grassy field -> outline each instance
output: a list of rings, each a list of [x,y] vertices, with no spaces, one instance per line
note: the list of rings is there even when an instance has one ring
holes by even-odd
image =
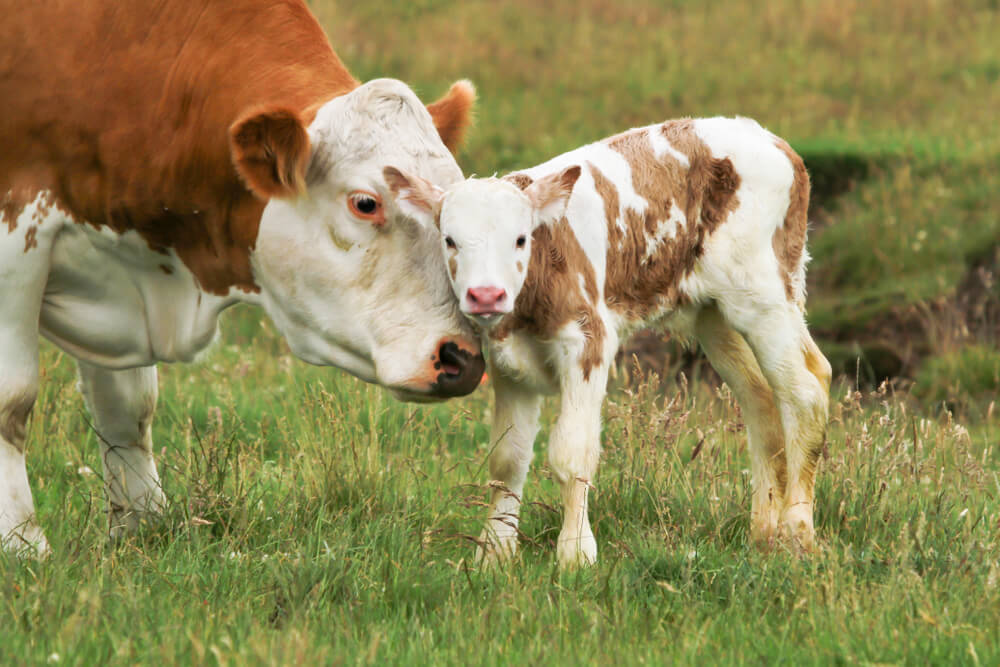
[[[558,492],[547,473],[543,430],[525,499],[523,555],[506,571],[480,571],[470,563],[487,499],[489,392],[431,407],[403,405],[339,372],[295,362],[271,324],[249,309],[226,314],[221,341],[196,365],[162,367],[154,440],[169,505],[165,519],[132,539],[107,543],[97,440],[76,389],[73,361],[47,345],[43,351],[43,386],[29,430],[28,463],[39,516],[55,553],[43,562],[21,562],[1,555],[0,664],[453,664],[1000,663],[1000,420],[995,402],[998,382],[996,288],[1000,136],[993,127],[1000,102],[1000,19],[996,2],[774,0],[759,14],[743,3],[643,2],[464,3],[441,0],[340,5],[312,2],[343,59],[360,77],[393,76],[411,81],[428,100],[460,76],[474,79],[480,90],[479,122],[460,160],[468,172],[491,173],[529,164],[630,126],[683,115],[744,114],[787,137],[806,157],[822,202],[812,213],[811,320],[831,355],[852,372],[837,380],[817,493],[818,553],[801,559],[782,552],[762,556],[749,543],[749,467],[739,408],[701,365],[688,378],[671,371],[663,382],[623,361],[605,409],[604,458],[591,508],[601,561],[591,570],[561,575],[555,568]],[[878,350],[914,381],[879,387]]]

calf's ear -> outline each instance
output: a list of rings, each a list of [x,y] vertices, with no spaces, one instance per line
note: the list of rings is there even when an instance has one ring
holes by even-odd
[[[536,226],[556,222],[565,214],[566,207],[574,186],[581,173],[581,166],[574,165],[554,174],[548,175],[532,183],[523,189],[532,204],[535,214],[534,222]]]
[[[310,141],[302,121],[294,111],[280,108],[257,108],[247,112],[232,125],[229,132],[230,150],[235,168],[250,190],[262,199],[295,197],[305,192],[306,173],[310,152]]]
[[[461,146],[466,131],[472,122],[472,108],[476,99],[476,92],[472,83],[467,80],[460,80],[453,84],[446,95],[437,101],[427,106],[440,136],[446,147],[454,154]]]
[[[395,199],[396,205],[403,214],[426,226],[438,226],[444,191],[428,181],[419,177],[404,172],[392,166],[388,166],[383,169],[383,175],[387,184]]]

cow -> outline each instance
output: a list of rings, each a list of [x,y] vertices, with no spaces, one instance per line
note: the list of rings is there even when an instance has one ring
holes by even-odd
[[[804,321],[808,176],[802,160],[784,141],[747,118],[680,119],[631,130],[569,152],[540,165],[499,178],[471,179],[443,188],[394,166],[384,173],[402,208],[424,225],[439,227],[450,279],[463,312],[476,323],[487,346],[494,398],[489,464],[494,490],[477,557],[489,563],[506,561],[516,553],[519,505],[537,431],[542,394],[559,393],[560,411],[549,440],[549,465],[560,486],[565,515],[556,548],[563,569],[595,563],[597,548],[588,517],[588,494],[594,482],[600,451],[601,409],[611,365],[622,341],[640,327],[662,326],[682,341],[697,341],[741,404],[747,429],[752,470],[751,536],[760,545],[786,544],[796,550],[809,550],[814,542],[813,507],[814,478],[827,424],[830,366],[812,339]]]
[[[410,88],[396,80],[357,81],[340,61],[315,18],[301,0],[162,1],[150,6],[108,1],[27,3],[2,0],[0,31],[0,383],[0,540],[8,551],[45,554],[49,547],[35,515],[24,459],[25,427],[38,390],[39,334],[78,360],[81,389],[101,444],[111,532],[119,535],[163,508],[164,498],[152,452],[151,421],[157,399],[156,362],[190,361],[215,338],[220,311],[239,302],[261,305],[298,357],[312,364],[336,366],[407,401],[439,400],[468,393],[477,387],[485,366],[477,336],[458,310],[438,247],[437,235],[402,215],[381,173],[387,164],[401,165],[440,187],[459,181],[463,176],[452,154],[468,126],[475,90],[460,80],[438,101],[425,107]]]

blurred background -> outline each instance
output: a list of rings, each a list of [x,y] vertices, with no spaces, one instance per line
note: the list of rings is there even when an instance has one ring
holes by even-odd
[[[836,370],[866,387],[897,377],[921,400],[959,403],[991,396],[1000,382],[1000,289],[996,281],[1000,260],[1000,135],[996,124],[1000,100],[1000,26],[997,0],[772,0],[767,3],[617,0],[510,1],[408,0],[378,3],[313,0],[311,4],[347,67],[361,80],[387,75],[409,82],[427,102],[437,98],[455,78],[470,78],[478,88],[477,122],[458,160],[468,174],[489,174],[522,168],[628,128],[684,116],[744,115],[787,139],[804,158],[812,178],[808,323]],[[637,338],[626,352],[662,374],[696,363],[662,337],[649,334]]]

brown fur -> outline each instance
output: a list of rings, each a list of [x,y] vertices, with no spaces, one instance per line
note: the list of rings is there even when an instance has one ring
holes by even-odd
[[[557,224],[539,226],[532,235],[531,257],[524,284],[515,304],[513,313],[507,316],[491,333],[491,337],[502,341],[513,331],[524,330],[533,336],[543,339],[551,339],[562,327],[573,321],[579,322],[587,339],[581,360],[584,378],[588,380],[591,370],[603,362],[604,325],[593,305],[599,297],[594,269],[566,219],[562,218]],[[579,276],[583,276],[585,294],[580,291]]]
[[[626,132],[606,140],[609,147],[621,153],[631,166],[633,189],[649,203],[643,213],[630,207],[622,210],[616,188],[593,164],[589,165],[597,190],[604,200],[609,242],[605,294],[609,305],[635,320],[644,320],[660,308],[684,304],[685,296],[678,290],[681,279],[691,271],[704,250],[704,241],[740,203],[735,193],[741,181],[730,160],[712,158],[710,150],[693,132],[693,123],[689,120],[665,122],[660,130],[674,148],[688,157],[691,166],[686,168],[668,153],[657,158],[644,130]],[[668,218],[673,203],[685,213],[686,222],[673,239],[665,238],[647,261],[642,262],[647,250],[647,236],[653,237],[660,223]],[[618,226],[619,216],[624,217],[625,231]]]
[[[452,281],[456,280],[457,272],[457,259],[453,256],[448,259],[448,265],[449,271]]]
[[[791,301],[802,301],[804,295],[795,293],[792,277],[802,260],[807,234],[807,222],[810,187],[809,177],[802,159],[783,139],[776,139],[775,144],[788,158],[794,168],[794,179],[790,191],[790,200],[783,226],[779,227],[773,236],[772,243],[779,265],[787,297]],[[804,303],[799,303],[800,307],[804,307]]]
[[[0,146],[0,193],[50,190],[75,219],[119,231],[135,230],[156,250],[173,249],[206,291],[223,294],[234,288],[257,291],[249,261],[264,204],[244,187],[234,169],[228,143],[228,128],[249,109],[289,110],[307,124],[320,104],[358,86],[332,49],[321,28],[302,0],[245,0],[194,4],[178,0],[166,0],[146,9],[110,0],[52,3],[13,3],[8,0],[2,9],[0,69]],[[454,90],[437,110],[444,140],[452,146],[470,102],[465,92]],[[12,232],[6,199],[3,213]]]
[[[32,249],[37,247],[37,233],[38,229],[37,225],[32,225],[27,229],[25,236],[25,245],[24,252],[26,253]]]
[[[454,83],[443,98],[426,106],[435,120],[435,124],[443,142],[450,151],[455,152],[460,148],[467,130],[473,121],[472,108],[476,99],[475,87],[468,81],[463,80]]]

